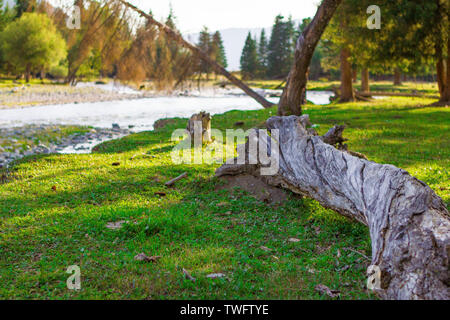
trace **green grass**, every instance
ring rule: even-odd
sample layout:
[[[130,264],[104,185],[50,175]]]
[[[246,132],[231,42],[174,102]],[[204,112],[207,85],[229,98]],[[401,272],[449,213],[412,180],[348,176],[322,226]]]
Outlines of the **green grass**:
[[[421,82],[405,82],[401,85],[395,85],[390,81],[372,81],[370,84],[371,91],[376,92],[405,93],[420,93],[426,95],[439,95],[439,91],[437,83]],[[340,81],[308,81],[307,89],[311,91],[325,91],[332,90],[332,88],[340,88]],[[282,80],[255,80],[249,82],[249,86],[267,89],[280,89],[280,85],[284,85]],[[353,87],[357,90],[361,90],[361,84],[359,79],[356,84],[355,82]]]
[[[27,82],[23,79],[15,80],[14,79],[0,78],[0,89],[3,88],[12,88],[23,85],[27,85],[27,84],[31,86],[34,85],[56,85],[50,80],[46,79],[40,80],[42,79],[31,79],[29,83],[25,83]]]
[[[369,263],[363,255],[370,256],[370,239],[366,228],[323,208],[314,200],[293,198],[279,206],[264,204],[240,190],[216,191],[221,182],[213,177],[216,165],[189,166],[171,164],[170,152],[175,144],[170,141],[171,132],[177,128],[185,128],[186,119],[178,119],[162,131],[141,133],[103,144],[92,155],[52,155],[31,157],[17,163],[11,173],[3,177],[0,191],[0,298],[29,299],[327,299],[313,289],[318,283],[341,291],[341,299],[374,299],[365,289],[365,272]],[[347,124],[350,149],[364,153],[372,160],[399,166],[426,182],[449,204],[449,134],[450,114],[447,108],[426,107],[433,100],[404,98],[394,98],[387,100],[322,107],[309,105],[305,109],[322,133],[335,124]],[[257,111],[235,111],[213,117],[213,127],[220,129],[232,128],[235,121],[244,121],[246,129],[257,126],[277,111],[272,109]],[[72,265],[80,265],[82,274],[82,290],[77,292],[66,289],[66,268]],[[136,262],[133,257],[140,253],[163,257],[156,263]],[[164,187],[164,182],[186,171],[190,174],[172,189]],[[114,231],[106,228],[107,222],[129,221],[122,229]],[[206,279],[209,273],[225,273],[225,279]],[[194,283],[183,276],[183,268],[197,279]],[[288,242],[291,237],[301,239],[297,244]],[[166,192],[166,197],[157,196],[154,192]],[[118,161],[121,166],[111,166]],[[268,252],[262,246],[272,249]]]

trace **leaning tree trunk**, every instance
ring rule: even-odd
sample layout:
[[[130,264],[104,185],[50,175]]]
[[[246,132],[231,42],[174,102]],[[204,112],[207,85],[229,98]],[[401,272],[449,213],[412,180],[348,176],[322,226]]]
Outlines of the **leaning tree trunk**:
[[[306,101],[306,89],[309,67],[316,47],[320,39],[328,24],[342,0],[324,0],[320,6],[313,20],[298,39],[295,51],[295,61],[288,77],[287,83],[282,95],[279,105],[278,115],[302,115],[302,106]]]
[[[366,93],[370,92],[369,77],[369,72],[368,68],[363,68],[361,74],[361,91]]]
[[[274,104],[270,102],[260,95],[253,90],[240,80],[227,71],[226,69],[217,62],[209,57],[209,55],[194,45],[185,40],[178,32],[172,29],[168,26],[154,19],[151,15],[144,12],[128,2],[123,0],[118,0],[125,6],[133,10],[143,17],[147,19],[149,23],[155,25],[162,31],[171,39],[179,45],[184,47],[188,49],[197,57],[209,64],[216,72],[221,74],[225,76],[228,80],[241,89],[248,95],[254,99],[265,108],[271,108]]]
[[[344,47],[341,51],[340,61],[341,69],[341,90],[339,102],[344,102],[355,101],[355,95],[353,90],[352,75],[352,67],[350,61],[349,62],[350,56],[350,52],[348,48]]]
[[[448,259],[450,254],[450,216],[443,201],[424,183],[411,176],[405,171],[390,165],[383,165],[368,161],[358,154],[346,151],[346,147],[342,145],[342,133],[345,127],[337,126],[320,138],[312,129],[306,129],[310,124],[308,116],[273,117],[267,121],[267,127],[271,132],[271,137],[265,131],[257,131],[253,143],[258,140],[263,145],[269,146],[271,159],[278,159],[278,172],[271,176],[261,176],[261,172],[267,165],[267,161],[253,155],[249,150],[256,150],[247,143],[245,150],[245,164],[226,164],[217,170],[216,176],[248,174],[254,175],[270,185],[285,188],[302,195],[313,198],[323,205],[347,217],[352,218],[368,226],[372,242],[372,265],[381,268],[381,280],[377,292],[384,299],[450,299],[450,280]],[[273,140],[276,135],[274,130],[278,130],[278,141]],[[340,145],[340,151],[335,145]]]

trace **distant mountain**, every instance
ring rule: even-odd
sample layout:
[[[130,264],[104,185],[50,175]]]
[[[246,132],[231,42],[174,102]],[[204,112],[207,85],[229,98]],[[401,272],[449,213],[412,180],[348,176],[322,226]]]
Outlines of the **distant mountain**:
[[[232,71],[236,71],[240,69],[240,59],[241,55],[245,42],[247,36],[250,31],[253,36],[255,36],[259,39],[260,34],[263,28],[231,28],[229,29],[219,30],[222,36],[227,57],[228,65],[228,70]],[[199,33],[185,35],[187,40],[194,44],[198,42]],[[264,28],[266,32],[267,37],[269,37],[271,32],[271,27],[267,27],[269,28]]]
[[[259,40],[260,35],[263,28],[231,28],[227,29],[219,30],[222,36],[227,57],[229,71],[236,71],[240,70],[240,59],[243,48],[244,47],[246,38],[249,31],[255,37]],[[194,33],[185,35],[186,39],[187,40],[194,44],[198,42],[199,33]],[[268,41],[271,35],[272,27],[265,27],[266,35]],[[300,24],[300,20],[293,20],[295,28]]]

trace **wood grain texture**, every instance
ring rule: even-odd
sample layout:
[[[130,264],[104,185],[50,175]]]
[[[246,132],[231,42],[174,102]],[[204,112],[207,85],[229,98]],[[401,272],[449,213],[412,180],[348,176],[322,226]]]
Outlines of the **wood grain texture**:
[[[333,134],[342,135],[341,127],[335,127],[323,137],[318,136],[307,129],[310,117],[306,116],[274,117],[267,121],[268,130],[279,129],[279,141],[275,142],[264,132],[259,131],[258,138],[269,145],[276,143],[279,147],[279,172],[273,176],[260,176],[261,164],[225,165],[217,170],[216,176],[247,174],[252,174],[270,185],[285,188],[316,200],[326,207],[368,226],[372,242],[372,265],[379,266],[382,271],[382,287],[377,293],[384,299],[450,299],[448,258],[450,253],[450,215],[445,205],[432,189],[403,170],[391,165],[383,165],[353,156],[348,152],[339,150],[325,141],[334,141]],[[277,152],[275,147],[271,152]]]

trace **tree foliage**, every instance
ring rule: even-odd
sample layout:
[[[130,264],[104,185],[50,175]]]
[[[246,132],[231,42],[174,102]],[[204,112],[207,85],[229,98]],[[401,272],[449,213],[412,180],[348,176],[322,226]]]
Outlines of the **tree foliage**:
[[[31,72],[40,72],[60,62],[66,55],[66,43],[50,19],[45,14],[31,13],[24,13],[21,17],[8,25],[1,34],[1,40],[3,53],[6,61],[19,73],[25,72],[28,80]]]
[[[278,15],[275,20],[269,44],[268,61],[268,76],[272,78],[285,78],[288,74],[292,65],[294,49],[294,25],[292,20],[290,17],[286,22],[283,16]]]
[[[257,42],[252,36],[250,32],[249,32],[243,49],[240,61],[241,66],[241,70],[243,79],[252,79],[256,77],[258,73],[259,68],[259,64],[257,46]]]

